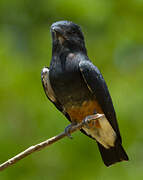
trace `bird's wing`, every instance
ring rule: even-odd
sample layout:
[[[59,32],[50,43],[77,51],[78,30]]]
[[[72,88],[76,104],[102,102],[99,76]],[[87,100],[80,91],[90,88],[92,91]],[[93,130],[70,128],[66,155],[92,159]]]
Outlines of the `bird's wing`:
[[[90,61],[84,60],[86,61],[80,61],[79,66],[79,68],[87,86],[91,92],[96,98],[96,99],[101,107],[107,119],[111,125],[114,130],[116,131],[118,138],[120,141],[121,143],[121,138],[117,122],[116,117],[115,111],[113,105],[112,100],[110,95],[106,84],[103,78],[103,77],[97,67],[93,65]]]
[[[46,67],[45,66],[42,70],[41,75],[42,84],[46,95],[51,102],[55,105],[57,109],[63,113],[68,119],[68,120],[72,121],[70,119],[70,117],[67,112],[64,111],[64,108],[58,100],[51,86],[50,80],[49,77],[49,69]]]

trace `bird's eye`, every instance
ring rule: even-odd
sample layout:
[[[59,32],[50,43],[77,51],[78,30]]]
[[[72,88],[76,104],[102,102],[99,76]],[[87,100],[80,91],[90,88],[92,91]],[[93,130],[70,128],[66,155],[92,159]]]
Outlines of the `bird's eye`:
[[[72,35],[76,33],[76,32],[71,30],[71,31],[66,32],[70,35]]]
[[[77,32],[74,30],[71,31],[73,34]]]
[[[76,32],[76,30],[72,29],[71,28],[68,32],[68,34],[75,34]]]

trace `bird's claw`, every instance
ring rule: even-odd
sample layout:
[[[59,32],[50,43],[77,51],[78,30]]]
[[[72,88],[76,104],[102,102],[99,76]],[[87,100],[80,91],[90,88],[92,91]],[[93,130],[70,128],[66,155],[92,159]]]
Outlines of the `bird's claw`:
[[[73,138],[70,133],[70,132],[72,128],[73,124],[68,125],[65,129],[65,133],[67,136],[68,137],[71,139],[73,139]]]
[[[86,117],[83,121],[83,123],[86,127],[86,128],[90,129],[89,123],[90,125],[91,121],[92,120],[94,121],[91,123],[95,123],[96,120],[103,117],[105,115],[101,114],[93,114],[95,115],[90,115]]]
[[[86,128],[90,129],[89,124],[90,118],[91,120],[90,116],[88,116],[83,120],[83,124],[87,127]]]

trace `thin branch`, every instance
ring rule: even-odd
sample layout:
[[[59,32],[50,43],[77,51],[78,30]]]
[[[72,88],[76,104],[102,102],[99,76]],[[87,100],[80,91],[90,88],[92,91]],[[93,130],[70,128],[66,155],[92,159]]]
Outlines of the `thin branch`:
[[[0,165],[0,171],[1,171],[14,164],[20,160],[37,151],[39,151],[44,148],[54,143],[68,135],[64,132],[63,132],[58,135],[44,141],[40,143],[35,145],[28,148],[24,151],[18,154],[12,158],[1,164]],[[85,122],[81,122],[76,125],[72,126],[72,128],[70,130],[70,134],[82,128],[85,124]],[[104,116],[100,114],[96,114],[96,117],[94,119],[95,120],[103,117]],[[90,123],[93,119],[88,119],[90,120],[86,123]]]

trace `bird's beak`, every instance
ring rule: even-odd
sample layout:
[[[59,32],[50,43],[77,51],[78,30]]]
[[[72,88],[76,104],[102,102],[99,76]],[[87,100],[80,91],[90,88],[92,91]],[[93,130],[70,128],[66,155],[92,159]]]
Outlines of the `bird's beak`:
[[[56,26],[52,26],[54,27],[51,27],[51,31],[54,37],[54,39],[55,39],[59,40],[60,44],[64,44],[63,43],[65,40],[63,31],[60,27]]]

